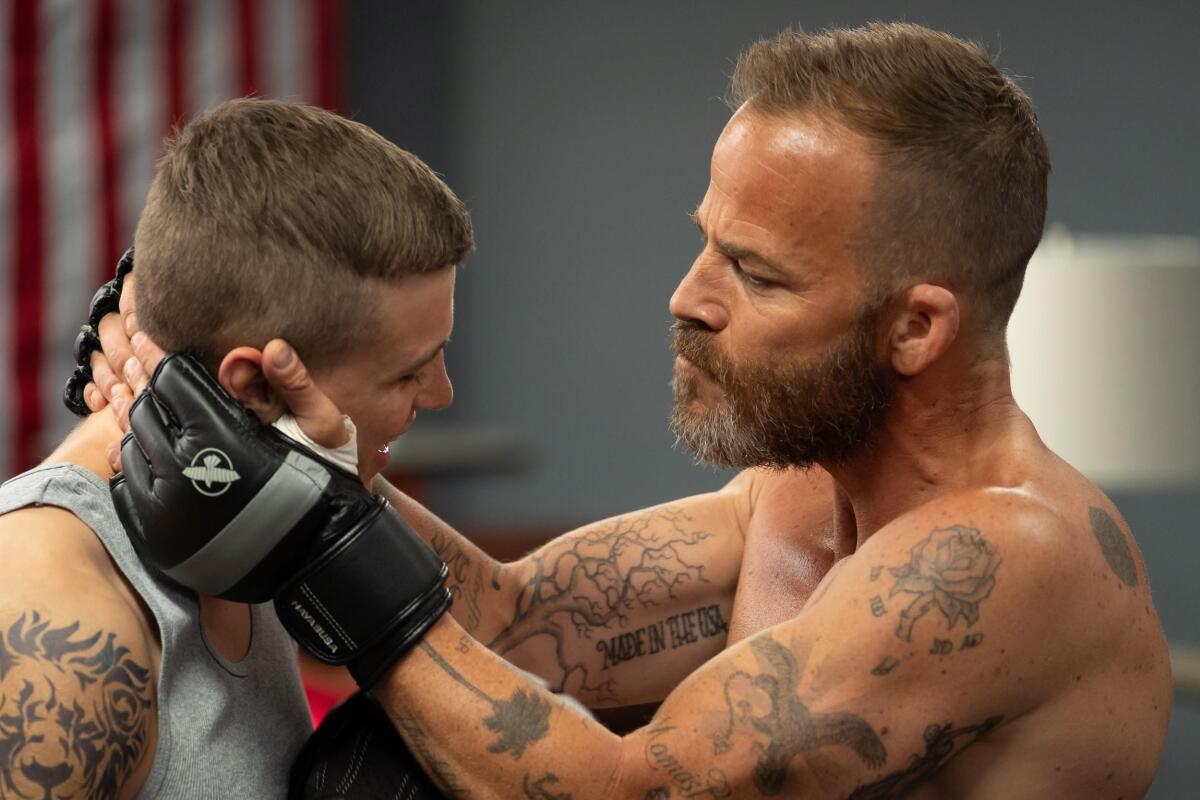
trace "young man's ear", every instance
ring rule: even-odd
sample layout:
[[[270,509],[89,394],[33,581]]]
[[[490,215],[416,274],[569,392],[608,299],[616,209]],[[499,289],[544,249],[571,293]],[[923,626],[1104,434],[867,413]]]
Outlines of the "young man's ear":
[[[274,422],[287,410],[283,401],[265,379],[262,368],[263,352],[253,347],[243,346],[229,351],[219,364],[217,378],[222,387],[232,396],[256,414],[261,421],[267,424]]]
[[[889,330],[888,346],[892,366],[901,376],[914,377],[927,369],[946,353],[959,333],[960,313],[958,301],[954,294],[943,287],[930,284],[918,284],[905,292],[898,305],[897,313]]]

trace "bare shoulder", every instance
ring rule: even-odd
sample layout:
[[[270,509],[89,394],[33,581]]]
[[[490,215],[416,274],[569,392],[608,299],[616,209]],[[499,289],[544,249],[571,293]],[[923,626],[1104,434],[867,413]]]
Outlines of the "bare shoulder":
[[[0,797],[124,798],[134,796],[147,773],[156,738],[156,646],[141,612],[115,583],[115,573],[93,533],[69,512],[50,508],[31,508],[0,516],[0,563],[4,572],[0,592]]]

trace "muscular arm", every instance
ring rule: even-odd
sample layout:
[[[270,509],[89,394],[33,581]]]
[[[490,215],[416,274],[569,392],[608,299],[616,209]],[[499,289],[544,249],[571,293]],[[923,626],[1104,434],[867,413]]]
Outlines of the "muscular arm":
[[[545,678],[556,691],[567,691],[593,707],[660,701],[686,674],[723,649],[741,557],[743,535],[752,503],[753,473],[746,473],[721,490],[597,522],[566,533],[518,561],[507,564],[497,562],[414,501],[381,480],[376,485],[450,567],[450,585],[457,595],[452,614],[464,631],[513,664]]]
[[[667,698],[653,722],[622,740],[530,684],[445,618],[376,691],[400,733],[452,797],[626,798],[781,796],[796,797],[896,797],[930,778],[955,754],[1044,701],[1062,676],[1061,650],[1070,648],[1078,670],[1088,657],[1090,642],[1043,643],[1039,659],[1028,658],[1028,625],[1043,618],[1046,603],[1067,604],[1071,592],[1054,578],[1054,551],[1030,552],[1028,532],[1013,529],[1045,523],[947,507],[894,522],[866,543],[797,617],[736,645],[700,668]]]
[[[151,642],[137,613],[123,598],[103,585],[87,556],[55,535],[57,528],[83,525],[63,512],[47,508],[11,513],[0,520],[0,564],[4,564],[4,583],[0,593],[0,796],[7,798],[132,798],[146,777],[156,741],[156,697]]]

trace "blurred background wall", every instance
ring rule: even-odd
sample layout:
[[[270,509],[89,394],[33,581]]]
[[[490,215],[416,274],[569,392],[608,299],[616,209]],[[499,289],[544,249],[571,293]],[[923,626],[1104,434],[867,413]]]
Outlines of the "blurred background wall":
[[[8,97],[1,110],[0,241],[4,241],[10,310],[0,333],[0,415],[10,423],[0,439],[9,475],[38,459],[72,424],[56,397],[70,369],[69,346],[92,292],[130,237],[158,140],[174,121],[228,97],[254,92],[338,107],[428,160],[469,204],[480,248],[460,278],[456,336],[446,355],[458,393],[452,410],[423,418],[396,458],[436,511],[499,549],[508,541],[526,542],[582,522],[717,486],[729,477],[695,465],[674,448],[665,423],[670,403],[667,299],[698,249],[698,234],[686,215],[703,197],[710,148],[729,114],[721,99],[736,54],[754,39],[795,23],[809,29],[899,17],[984,42],[1033,97],[1053,156],[1049,221],[1086,233],[1200,235],[1200,110],[1195,43],[1200,32],[1200,5],[1180,2],[1002,3],[742,0],[595,0],[590,2],[449,0],[5,0],[0,25],[9,56],[0,67]],[[1132,526],[1146,557],[1160,615],[1172,641],[1200,645],[1193,574],[1200,563],[1200,487],[1188,479],[1148,485],[1116,480],[1106,486]],[[1154,798],[1192,797],[1200,781],[1200,702],[1179,700]],[[1196,362],[1195,341],[1179,340],[1146,357],[1171,364]],[[1153,316],[1121,323],[1153,327]]]

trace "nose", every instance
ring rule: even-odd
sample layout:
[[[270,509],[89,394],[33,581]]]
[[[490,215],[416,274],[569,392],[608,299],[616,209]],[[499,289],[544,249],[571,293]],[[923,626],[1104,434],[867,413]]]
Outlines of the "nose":
[[[720,298],[717,288],[718,282],[712,272],[712,266],[702,263],[703,255],[693,263],[691,268],[678,285],[669,302],[669,312],[679,320],[698,322],[713,331],[721,330],[728,324],[729,318],[728,310]]]
[[[453,400],[453,387],[447,371],[443,354],[439,354],[435,360],[427,366],[429,373],[414,403],[417,408],[429,410],[440,410],[449,407]]]

